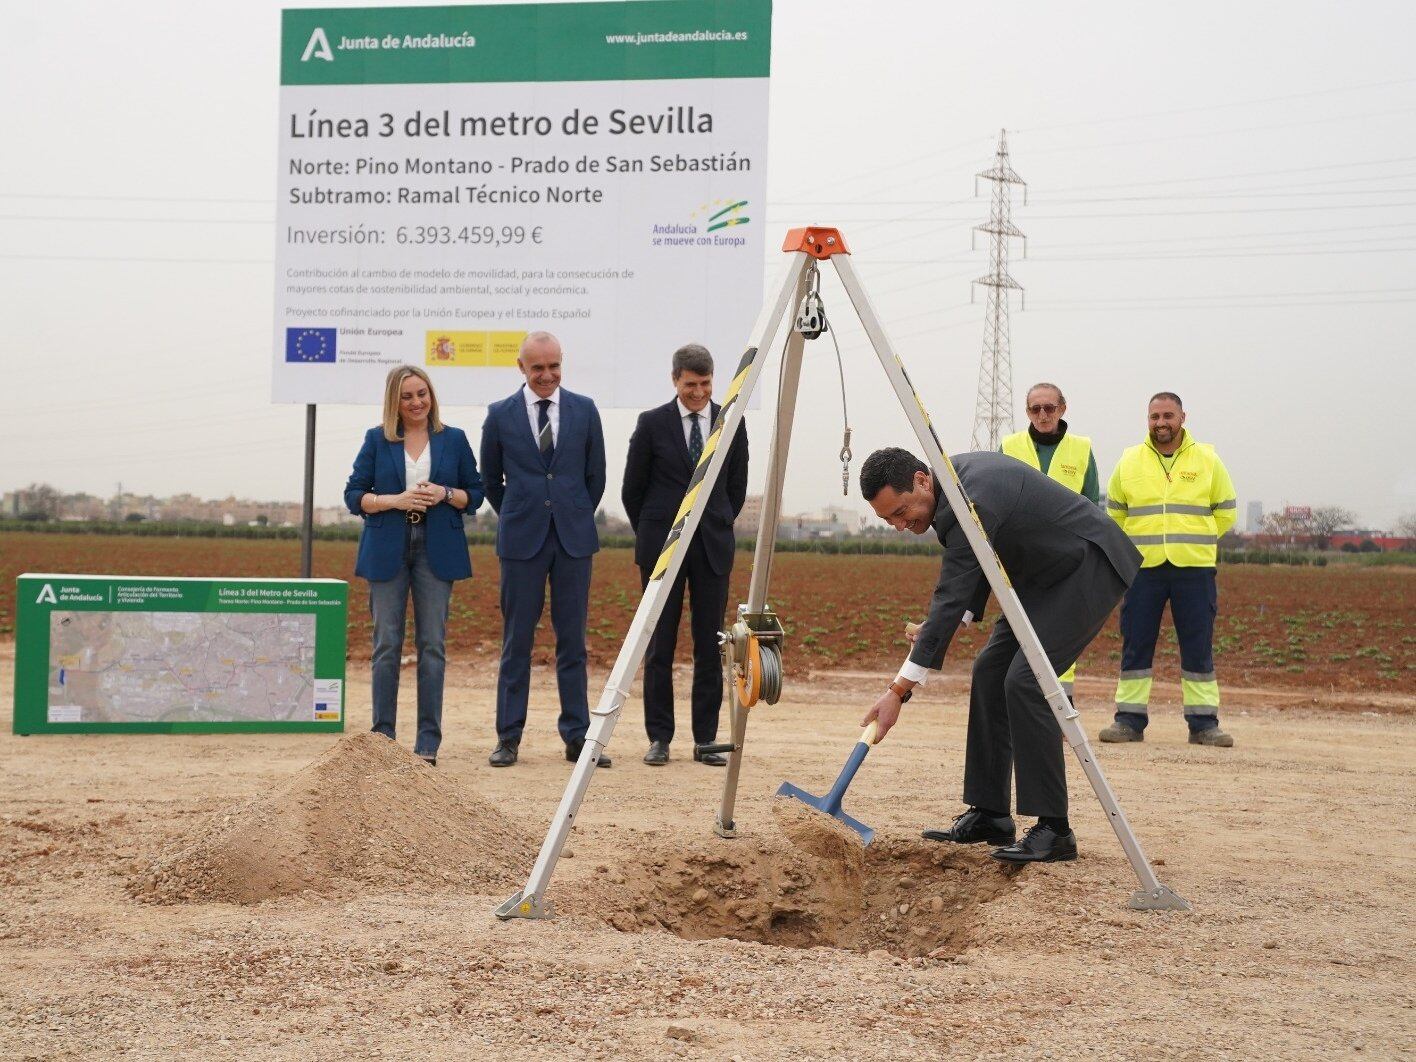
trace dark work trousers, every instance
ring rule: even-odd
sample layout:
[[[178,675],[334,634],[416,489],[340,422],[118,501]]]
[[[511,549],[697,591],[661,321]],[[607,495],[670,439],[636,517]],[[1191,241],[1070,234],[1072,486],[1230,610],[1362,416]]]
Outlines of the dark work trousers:
[[[503,644],[497,690],[497,728],[499,740],[519,742],[525,725],[528,705],[531,658],[536,628],[543,615],[547,583],[550,587],[552,624],[556,641],[556,663],[560,708],[558,731],[567,744],[583,738],[589,726],[586,629],[593,557],[572,557],[563,549],[553,523],[537,555],[525,560],[501,559],[500,605],[503,616]]]
[[[1068,809],[1063,740],[1056,720],[1006,618],[1000,617],[973,665],[965,764],[963,798],[967,804],[1001,812],[1010,809],[1011,774],[1016,774],[1017,810],[1022,815],[1066,817]],[[1085,559],[1073,573],[1047,589],[1018,588],[1023,605],[1053,667],[1059,674],[1072,665],[1103,626],[1127,587],[1100,550],[1089,546]]]
[[[1217,610],[1216,568],[1204,567],[1179,567],[1167,562],[1157,566],[1141,569],[1125,596],[1120,610],[1120,626],[1123,642],[1121,669],[1122,677],[1145,678],[1145,699],[1136,698],[1132,706],[1142,710],[1130,712],[1118,707],[1116,720],[1142,732],[1148,723],[1149,682],[1153,666],[1153,655],[1168,600],[1179,646],[1185,719],[1191,733],[1218,727],[1218,690],[1213,657],[1213,633]]]
[[[644,683],[645,728],[650,741],[671,742],[675,734],[673,668],[686,585],[690,601],[690,629],[693,640],[692,729],[695,744],[710,744],[716,739],[723,691],[723,677],[717,636],[722,627],[729,593],[730,575],[715,573],[708,562],[702,543],[695,538],[690,542],[677,578],[666,597],[664,608],[651,639],[645,658]],[[646,588],[651,568],[641,568],[641,585]]]

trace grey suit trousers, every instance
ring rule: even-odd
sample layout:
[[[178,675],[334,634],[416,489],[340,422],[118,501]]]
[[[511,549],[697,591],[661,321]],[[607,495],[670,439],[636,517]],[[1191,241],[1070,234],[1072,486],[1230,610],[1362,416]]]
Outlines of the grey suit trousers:
[[[1006,618],[1000,616],[990,638],[973,665],[964,778],[963,799],[967,804],[1001,812],[1010,809],[1010,776],[1016,773],[1017,811],[1024,815],[1066,817],[1068,806],[1063,742],[1058,724]],[[1020,600],[1054,668],[1060,674],[1073,664],[1103,626],[1127,587],[1099,547],[1091,546],[1077,570],[1046,589],[1018,587]]]

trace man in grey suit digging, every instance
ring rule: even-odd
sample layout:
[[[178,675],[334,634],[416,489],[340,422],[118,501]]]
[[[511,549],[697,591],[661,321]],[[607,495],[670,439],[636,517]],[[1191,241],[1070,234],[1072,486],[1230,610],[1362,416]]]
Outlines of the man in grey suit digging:
[[[1027,465],[997,453],[970,453],[952,459],[961,483],[1054,668],[1060,673],[1070,667],[1104,624],[1139,569],[1140,554],[1103,510]],[[956,843],[988,842],[1000,845],[992,857],[1012,863],[1073,860],[1077,855],[1076,839],[1069,825],[1063,743],[1057,722],[1006,618],[1001,616],[973,665],[963,793],[968,808],[948,829],[924,831],[925,838]],[[912,637],[913,647],[897,678],[867,713],[862,725],[876,719],[880,738],[896,723],[902,705],[931,670],[939,669],[956,628],[980,617],[989,595],[989,585],[959,524],[926,465],[906,450],[889,448],[873,452],[861,468],[860,491],[879,516],[897,529],[922,535],[932,528],[945,550],[927,619]],[[1010,775],[1016,775],[1017,811],[1039,819],[1020,842],[1010,812]]]

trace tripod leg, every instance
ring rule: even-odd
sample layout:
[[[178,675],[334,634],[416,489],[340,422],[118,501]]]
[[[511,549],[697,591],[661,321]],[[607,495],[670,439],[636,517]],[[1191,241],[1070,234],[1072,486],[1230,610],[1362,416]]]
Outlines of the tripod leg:
[[[736,656],[730,636],[723,648],[724,682],[729,704],[729,717],[730,735],[733,749],[730,755],[719,811],[715,821],[714,832],[723,839],[737,837],[734,818],[735,800],[742,760],[742,748],[744,744],[748,710],[741,703],[734,678],[734,668]]]
[[[599,702],[592,712],[585,743],[525,886],[494,910],[501,919],[549,917],[551,912],[543,897],[598,761],[613,732],[618,716],[663,608],[664,599],[681,566],[687,545],[696,531],[745,410],[747,401],[758,381],[769,349],[789,312],[791,298],[798,289],[809,258],[803,251],[791,254],[789,266],[775,299],[764,305],[752,332],[751,343],[738,365],[722,403],[719,418],[704,445],[704,449]]]
[[[793,329],[787,341],[783,362],[760,522],[755,549],[747,606],[749,612],[759,612],[766,604],[784,483],[805,341],[801,333]],[[734,809],[742,761],[748,710],[742,707],[730,677],[728,682],[734,750],[730,754],[714,831],[725,837],[734,829]],[[797,306],[810,288],[810,270],[802,271],[792,306]]]
[[[849,297],[924,451],[933,473],[972,548],[1069,745],[1076,754],[1142,887],[1130,900],[1132,908],[1189,910],[1189,904],[1159,882],[1091,749],[1085,733],[1032,626],[995,553],[917,394],[887,337],[847,255],[835,255],[832,259]]]

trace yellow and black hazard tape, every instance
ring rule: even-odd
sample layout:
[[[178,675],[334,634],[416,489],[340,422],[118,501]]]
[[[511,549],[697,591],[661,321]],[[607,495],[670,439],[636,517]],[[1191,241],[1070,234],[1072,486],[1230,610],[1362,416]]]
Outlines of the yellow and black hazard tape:
[[[687,518],[699,496],[709,465],[721,439],[724,425],[735,404],[739,400],[751,367],[758,353],[757,347],[749,347],[741,358],[722,403],[716,423],[707,439],[685,495],[650,577],[650,582],[662,579],[667,570],[681,538]]]
[[[954,472],[952,465],[933,426],[932,421],[898,354],[896,354],[895,359],[900,372],[909,388],[929,431],[931,438],[941,454],[946,466],[957,481],[957,476]]]

